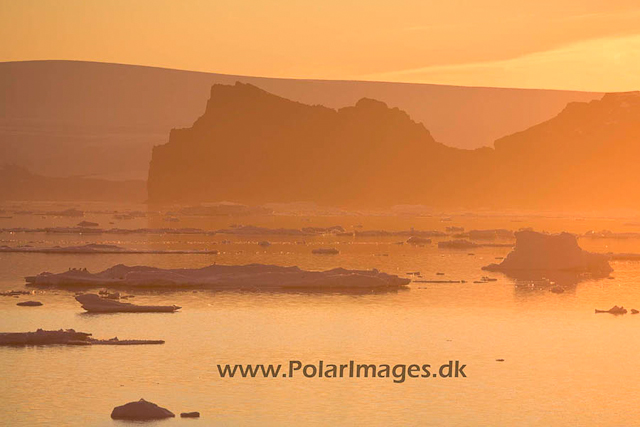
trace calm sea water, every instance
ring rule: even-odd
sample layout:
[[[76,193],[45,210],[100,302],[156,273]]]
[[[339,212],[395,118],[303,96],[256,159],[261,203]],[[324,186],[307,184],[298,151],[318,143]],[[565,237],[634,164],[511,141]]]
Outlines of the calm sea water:
[[[100,242],[134,248],[219,249],[219,255],[90,255],[0,254],[0,289],[23,289],[25,275],[83,267],[96,272],[118,263],[190,268],[212,264],[262,263],[299,266],[306,269],[371,268],[402,275],[419,270],[425,280],[467,280],[467,284],[412,284],[408,291],[371,295],[185,292],[135,293],[135,303],[176,304],[184,308],[176,314],[85,315],[70,291],[49,290],[18,298],[0,297],[0,331],[71,328],[92,333],[97,338],[165,339],[162,346],[131,346],[0,348],[0,425],[25,426],[54,425],[101,426],[122,425],[108,417],[113,407],[143,397],[175,412],[201,411],[199,421],[175,419],[156,423],[160,425],[188,424],[219,425],[634,425],[640,418],[637,396],[640,389],[640,316],[594,315],[594,307],[607,309],[614,304],[640,308],[640,262],[614,262],[613,279],[585,280],[558,295],[541,288],[521,286],[502,274],[490,274],[497,282],[472,283],[485,274],[479,268],[508,253],[510,248],[480,248],[469,251],[438,250],[436,243],[422,247],[395,244],[402,238],[305,237],[306,245],[295,243],[304,239],[278,236],[84,235],[33,233],[0,233],[0,245],[61,246]],[[439,216],[426,217],[361,215],[182,218],[180,223],[166,223],[159,215],[127,221],[115,221],[110,214],[93,213],[80,219],[38,215],[18,215],[0,220],[0,227],[70,226],[82,219],[99,222],[102,227],[197,227],[216,229],[239,223],[275,227],[343,225],[348,230],[359,224],[365,229],[438,229],[453,225],[469,229],[533,227],[538,230],[583,232],[602,228],[625,232],[640,230],[631,219],[587,219],[538,217],[456,216],[444,223]],[[217,373],[216,363],[286,363],[290,360],[332,363],[440,364],[454,359],[466,364],[467,379],[410,378],[401,384],[381,378],[289,378],[221,379]],[[579,239],[582,247],[597,252],[640,252],[640,239],[606,240]],[[337,256],[311,255],[312,247],[339,248]],[[45,306],[33,308],[17,307],[16,301],[38,299]],[[258,247],[259,240],[270,240],[270,248]]]

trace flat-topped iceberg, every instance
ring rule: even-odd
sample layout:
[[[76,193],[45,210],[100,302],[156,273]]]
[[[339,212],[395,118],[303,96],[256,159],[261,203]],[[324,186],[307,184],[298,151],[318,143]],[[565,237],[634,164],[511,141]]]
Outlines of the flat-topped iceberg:
[[[516,240],[515,248],[504,259],[500,264],[493,264],[483,267],[483,270],[508,272],[513,271],[561,271],[577,273],[590,273],[596,275],[606,275],[613,270],[609,264],[607,256],[588,252],[580,248],[574,235],[565,232],[558,234],[547,234],[527,230],[515,232]]]
[[[20,346],[43,345],[146,345],[163,344],[164,340],[120,340],[116,337],[104,340],[92,338],[90,333],[78,332],[73,329],[48,330],[38,329],[34,332],[24,332],[0,333],[0,346]]]
[[[154,312],[158,313],[163,312],[174,312],[182,308],[176,305],[166,306],[137,305],[135,304],[122,302],[107,298],[108,297],[103,298],[95,294],[81,294],[76,296],[76,300],[82,305],[82,308],[91,313],[145,313]]]
[[[410,283],[410,279],[403,278],[374,270],[351,270],[340,268],[324,271],[305,271],[296,266],[288,267],[258,264],[242,265],[216,265],[195,269],[167,269],[145,266],[128,266],[120,264],[98,273],[91,273],[86,270],[71,270],[56,274],[46,272],[35,276],[26,277],[27,285],[42,287],[75,288],[145,288],[168,289],[195,288],[221,290],[257,290],[261,291],[296,290],[392,290],[402,288]]]

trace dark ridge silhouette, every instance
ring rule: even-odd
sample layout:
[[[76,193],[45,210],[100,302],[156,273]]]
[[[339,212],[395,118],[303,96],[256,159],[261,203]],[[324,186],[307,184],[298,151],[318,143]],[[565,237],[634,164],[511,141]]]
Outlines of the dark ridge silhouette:
[[[406,112],[364,97],[353,106],[335,110],[326,107],[306,105],[276,96],[249,84],[237,83],[233,86],[214,85],[204,114],[189,128],[172,130],[168,143],[154,148],[149,172],[148,192],[151,203],[189,203],[225,200],[253,204],[271,202],[314,201],[322,204],[349,207],[387,207],[397,204],[421,204],[438,207],[487,208],[582,209],[639,208],[640,200],[631,196],[640,180],[640,173],[633,163],[640,153],[640,97],[638,93],[610,94],[588,103],[570,103],[557,117],[497,141],[495,149],[460,150],[437,143],[424,126],[412,120]]]
[[[6,200],[29,201],[97,201],[120,202],[142,202],[146,200],[145,181],[140,180],[113,181],[104,179],[73,177],[50,177],[34,174],[22,167],[14,165],[0,166],[0,201]]]
[[[481,158],[492,150],[485,148],[474,152],[447,147],[435,141],[423,125],[415,122],[404,112],[379,101],[363,98],[353,106],[335,110],[321,106],[309,106],[273,95],[250,84],[237,83],[233,86],[214,85],[204,114],[190,128],[172,130],[168,143],[154,148],[149,172],[148,189],[150,201],[162,203],[186,203],[216,200],[229,200],[252,204],[286,201],[312,201],[329,205],[386,205],[424,200],[425,177],[436,173],[444,186],[430,188],[441,199],[447,199],[449,191],[439,191],[452,187],[460,181],[455,170],[464,170],[473,165],[469,160]]]
[[[545,122],[499,140],[495,144],[495,170],[490,184],[493,188],[493,203],[498,204],[500,195],[505,195],[513,205],[534,209],[543,206],[554,206],[566,209],[640,209],[640,200],[635,196],[640,180],[640,170],[636,164],[640,154],[640,92],[605,94],[602,99],[584,103],[571,103],[557,116]]]
[[[26,167],[42,175],[55,176],[88,175],[112,179],[142,179],[146,177],[152,147],[165,142],[169,129],[190,126],[205,104],[210,87],[215,83],[232,84],[236,81],[254,84],[270,92],[296,101],[336,108],[352,105],[363,97],[377,99],[406,111],[417,121],[424,123],[438,141],[461,148],[472,148],[491,145],[494,140],[545,120],[556,114],[570,101],[584,101],[597,98],[599,94],[563,91],[461,87],[441,85],[371,82],[302,80],[245,77],[137,66],[75,61],[26,61],[0,63],[0,159]]]

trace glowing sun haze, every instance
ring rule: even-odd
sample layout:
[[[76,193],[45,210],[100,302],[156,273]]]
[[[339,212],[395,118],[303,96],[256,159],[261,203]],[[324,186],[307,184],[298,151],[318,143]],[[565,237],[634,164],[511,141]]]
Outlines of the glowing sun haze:
[[[623,91],[640,89],[640,5],[637,0],[547,0],[522,2],[493,0],[397,0],[393,2],[374,2],[366,0],[282,1],[216,0],[152,0],[67,1],[45,0],[0,0],[0,61],[64,59],[125,63],[231,74],[295,78],[396,81],[481,86],[569,89],[595,91]]]

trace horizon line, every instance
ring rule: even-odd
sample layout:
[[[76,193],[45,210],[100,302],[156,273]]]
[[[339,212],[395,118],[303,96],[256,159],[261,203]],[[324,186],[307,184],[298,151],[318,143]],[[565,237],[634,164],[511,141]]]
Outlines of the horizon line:
[[[297,77],[278,77],[223,73],[210,71],[193,70],[152,65],[115,62],[110,62],[90,60],[68,59],[31,59],[27,60],[20,60],[0,61],[0,65],[5,64],[31,63],[44,62],[65,62],[115,66],[138,67],[186,73],[206,74],[230,77],[259,79],[272,80],[282,80],[314,82],[358,83],[406,85],[434,86],[467,89],[491,89],[496,90],[529,91],[563,92],[570,93],[598,94],[617,93],[627,93],[635,91],[615,91],[611,92],[549,88],[534,88],[516,87],[461,85],[417,82],[402,82],[396,81],[374,80],[336,79],[303,78]]]

